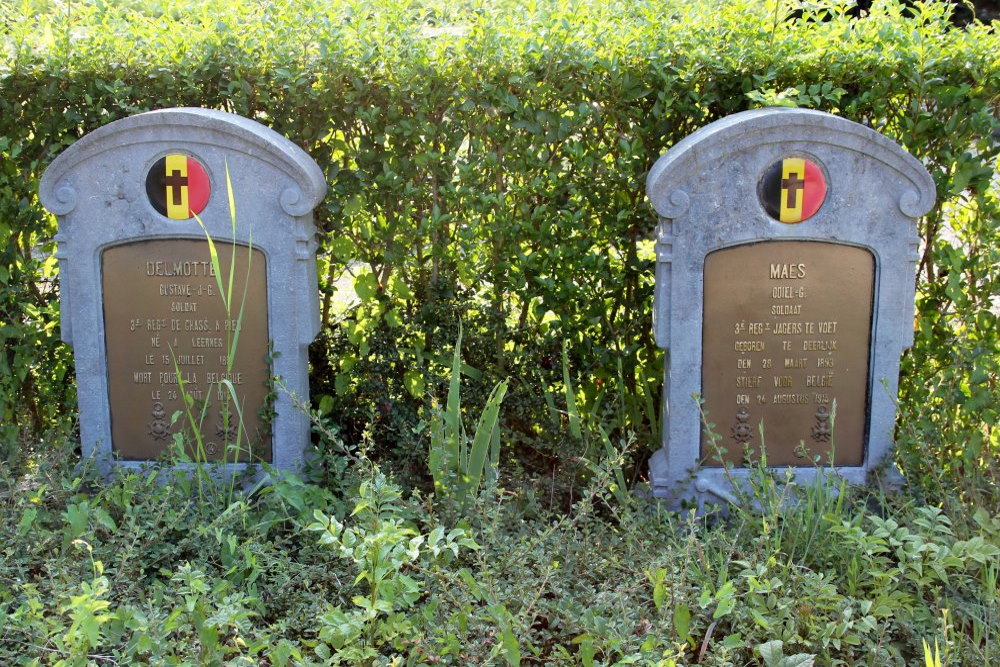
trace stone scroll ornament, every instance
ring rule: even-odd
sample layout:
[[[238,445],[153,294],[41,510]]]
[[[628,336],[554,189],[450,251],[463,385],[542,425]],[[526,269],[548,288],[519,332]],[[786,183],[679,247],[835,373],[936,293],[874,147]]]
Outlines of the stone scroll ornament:
[[[262,462],[290,472],[301,468],[310,433],[308,417],[295,407],[298,401],[308,402],[308,346],[320,329],[313,210],[326,193],[326,179],[317,165],[292,141],[249,119],[216,110],[181,108],[154,111],[115,121],[88,134],[64,151],[43,174],[38,192],[43,205],[57,215],[62,337],[74,349],[83,453],[107,473],[117,467],[141,467],[161,458],[178,440],[189,443],[188,455],[203,458],[221,475],[259,469]],[[236,203],[235,222],[229,203],[229,183]],[[198,419],[187,419],[189,408]]]
[[[793,467],[796,479],[805,482],[833,468],[851,483],[863,484],[878,469],[884,481],[899,481],[891,457],[900,356],[913,342],[914,285],[919,243],[916,220],[934,205],[935,187],[925,168],[890,139],[862,125],[819,111],[767,108],[728,116],[697,131],[660,156],[647,177],[647,195],[658,216],[653,325],[656,341],[665,352],[662,446],[649,461],[652,493],[675,504],[736,500],[734,484],[745,484],[752,465],[764,459],[771,468]]]

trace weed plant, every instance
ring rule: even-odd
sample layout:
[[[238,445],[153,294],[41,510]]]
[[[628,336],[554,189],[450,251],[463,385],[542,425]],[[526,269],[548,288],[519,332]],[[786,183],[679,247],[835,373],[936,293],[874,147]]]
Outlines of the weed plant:
[[[230,215],[230,232],[234,240],[229,245],[228,272],[224,275],[216,242],[199,216],[193,215],[205,234],[212,272],[215,277],[217,293],[224,307],[226,323],[235,322],[235,327],[225,326],[226,347],[224,379],[207,387],[205,400],[197,402],[188,390],[172,347],[170,349],[183,408],[172,415],[171,426],[180,419],[183,427],[173,433],[174,455],[178,462],[192,465],[188,468],[196,478],[199,498],[203,495],[205,484],[217,483],[217,462],[225,470],[225,466],[235,466],[242,461],[254,462],[253,442],[246,430],[243,407],[236,389],[230,379],[239,349],[239,339],[242,331],[253,257],[252,228],[245,249],[235,241],[237,234],[237,211],[228,162],[225,167],[227,196]],[[209,459],[205,441],[205,420],[215,396],[218,396],[219,427],[223,440],[222,457],[218,462]],[[241,281],[244,288],[237,305],[236,285],[237,252],[246,252],[246,271]],[[233,470],[227,476],[229,498],[233,497],[238,476]]]
[[[466,514],[479,494],[480,484],[484,482],[487,487],[496,487],[500,450],[499,410],[507,389],[506,381],[501,382],[493,389],[471,439],[466,433],[461,410],[460,386],[461,382],[461,347],[462,335],[460,329],[453,356],[446,406],[443,410],[436,406],[431,418],[428,466],[434,480],[434,495],[443,511],[452,518]]]

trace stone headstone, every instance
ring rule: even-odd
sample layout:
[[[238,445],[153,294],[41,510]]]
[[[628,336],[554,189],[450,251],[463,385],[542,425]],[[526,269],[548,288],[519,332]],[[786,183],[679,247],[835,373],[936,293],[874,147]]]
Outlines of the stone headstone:
[[[806,481],[830,464],[851,483],[865,483],[869,469],[886,462],[892,446],[900,357],[913,341],[915,273],[919,242],[915,220],[932,209],[935,185],[922,165],[889,139],[864,126],[823,112],[795,109],[763,109],[736,114],[706,126],[674,146],[656,162],[647,179],[647,195],[659,215],[654,316],[655,341],[666,351],[662,447],[650,460],[653,495],[681,500],[734,500],[730,480],[743,480],[765,452],[768,468],[795,466],[798,480]]]
[[[290,393],[308,403],[308,346],[320,329],[312,211],[327,191],[324,175],[308,155],[286,138],[249,119],[214,110],[179,108],[144,113],[108,124],[77,141],[53,162],[42,177],[39,193],[42,204],[57,216],[62,336],[74,349],[83,453],[107,473],[113,464],[135,467],[156,459],[185,431],[190,456],[232,472],[261,461],[286,470],[299,469],[310,432],[308,418],[297,409]],[[228,177],[236,213],[230,210]]]

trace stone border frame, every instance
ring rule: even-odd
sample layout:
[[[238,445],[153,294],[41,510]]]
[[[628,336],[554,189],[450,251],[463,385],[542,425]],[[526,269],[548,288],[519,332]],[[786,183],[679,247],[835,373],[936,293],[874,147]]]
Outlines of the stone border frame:
[[[320,330],[316,254],[317,240],[311,212],[327,193],[326,177],[313,160],[293,142],[255,121],[217,110],[194,108],[173,108],[147,112],[110,123],[81,138],[53,161],[40,180],[39,197],[43,205],[59,218],[58,251],[61,279],[61,338],[74,347],[83,457],[94,459],[101,474],[109,474],[114,466],[136,468],[150,465],[143,461],[115,461],[112,446],[101,281],[101,253],[108,247],[137,241],[164,238],[205,239],[205,232],[195,219],[169,220],[155,211],[145,194],[144,175],[154,160],[168,152],[187,152],[204,164],[213,184],[213,196],[200,217],[213,240],[220,243],[251,243],[266,255],[267,273],[269,338],[280,355],[273,360],[273,372],[291,392],[308,402],[308,346]],[[301,469],[310,433],[309,419],[296,408],[287,392],[277,391],[273,429],[271,466],[294,471]],[[225,184],[227,164],[232,181],[238,224],[233,235]],[[252,464],[212,464],[221,474],[242,471]],[[95,344],[83,346],[81,332],[88,332]]]
[[[656,280],[653,327],[657,345],[665,350],[662,446],[649,461],[653,496],[702,503],[708,495],[727,502],[736,501],[729,480],[745,483],[748,469],[699,468],[701,423],[694,396],[701,394],[704,259],[713,250],[751,243],[778,240],[824,241],[867,248],[876,261],[870,362],[869,423],[862,466],[836,468],[849,483],[864,484],[870,470],[889,460],[893,442],[900,355],[912,345],[916,264],[920,256],[916,219],[931,210],[936,194],[934,182],[921,163],[884,136],[864,126],[824,112],[803,109],[767,108],[735,114],[697,130],[662,155],[647,175],[647,195],[659,217],[656,235]],[[779,223],[768,216],[756,196],[758,180],[765,167],[789,154],[815,156],[829,173],[830,185],[824,205],[815,216],[800,224]],[[829,468],[796,468],[797,480],[805,483]],[[734,184],[726,192],[717,187],[723,182]],[[863,189],[879,178],[879,188]]]

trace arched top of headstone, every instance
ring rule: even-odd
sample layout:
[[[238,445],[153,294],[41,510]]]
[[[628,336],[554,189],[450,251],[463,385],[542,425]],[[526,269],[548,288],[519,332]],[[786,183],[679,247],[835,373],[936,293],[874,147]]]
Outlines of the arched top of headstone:
[[[730,156],[771,144],[793,146],[797,143],[813,147],[825,145],[833,149],[854,152],[881,163],[904,178],[911,185],[899,198],[899,211],[908,218],[916,218],[926,214],[934,204],[936,194],[934,182],[919,161],[889,139],[865,126],[821,111],[792,108],[766,108],[734,114],[703,127],[673,146],[654,164],[647,177],[647,193],[654,208],[661,217],[673,219],[682,216],[687,208],[688,195],[684,187],[687,181],[714,164],[720,164]]]
[[[263,125],[247,118],[217,110],[197,108],[170,108],[147,112],[115,121],[92,132],[73,144],[54,160],[42,177],[39,188],[41,203],[56,215],[65,215],[75,208],[79,196],[72,184],[66,182],[65,177],[91,159],[108,152],[148,143],[222,146],[268,164],[287,175],[296,187],[287,187],[279,194],[282,210],[293,216],[305,215],[315,207],[325,195],[327,186],[323,172],[305,152],[290,140]]]

